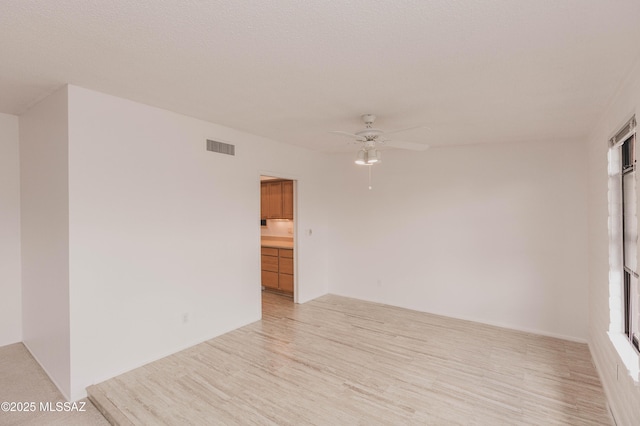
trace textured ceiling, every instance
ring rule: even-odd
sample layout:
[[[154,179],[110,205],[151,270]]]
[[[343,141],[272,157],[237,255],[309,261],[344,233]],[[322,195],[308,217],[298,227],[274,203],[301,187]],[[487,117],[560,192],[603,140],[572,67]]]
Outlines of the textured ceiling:
[[[66,82],[152,105],[285,142],[327,152],[345,146],[347,139],[327,133],[331,130],[359,131],[361,113],[378,114],[377,128],[390,129],[417,124],[428,124],[432,131],[416,130],[401,135],[404,140],[440,145],[498,142],[575,139],[585,136],[602,113],[640,53],[640,1],[636,0],[355,0],[345,1],[256,0],[230,1],[129,0],[0,0],[0,112],[19,114]]]

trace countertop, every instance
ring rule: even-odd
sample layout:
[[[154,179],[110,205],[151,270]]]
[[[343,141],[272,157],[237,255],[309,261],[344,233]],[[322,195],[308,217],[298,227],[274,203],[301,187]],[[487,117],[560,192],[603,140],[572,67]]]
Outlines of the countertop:
[[[279,237],[261,237],[261,246],[264,247],[274,248],[293,249],[293,238]]]

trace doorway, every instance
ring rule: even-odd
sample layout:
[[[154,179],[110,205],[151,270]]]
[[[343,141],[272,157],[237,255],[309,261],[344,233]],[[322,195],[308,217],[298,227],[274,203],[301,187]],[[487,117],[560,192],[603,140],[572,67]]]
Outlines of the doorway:
[[[296,296],[295,249],[295,231],[296,227],[295,206],[295,193],[296,185],[294,180],[274,176],[260,175],[260,197],[261,261],[261,291],[287,298],[293,302]]]

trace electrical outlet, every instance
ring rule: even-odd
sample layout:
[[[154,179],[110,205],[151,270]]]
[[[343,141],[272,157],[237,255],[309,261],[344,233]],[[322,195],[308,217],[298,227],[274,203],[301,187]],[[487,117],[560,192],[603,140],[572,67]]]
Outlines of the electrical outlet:
[[[189,322],[189,314],[187,313],[183,313],[182,316],[182,323],[185,324]]]

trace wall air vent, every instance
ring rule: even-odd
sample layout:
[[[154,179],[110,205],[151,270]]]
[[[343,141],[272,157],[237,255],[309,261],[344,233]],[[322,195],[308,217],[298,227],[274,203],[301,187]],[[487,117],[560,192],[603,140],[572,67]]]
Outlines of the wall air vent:
[[[230,155],[235,156],[235,145],[225,143],[207,139],[207,150],[210,151]]]

